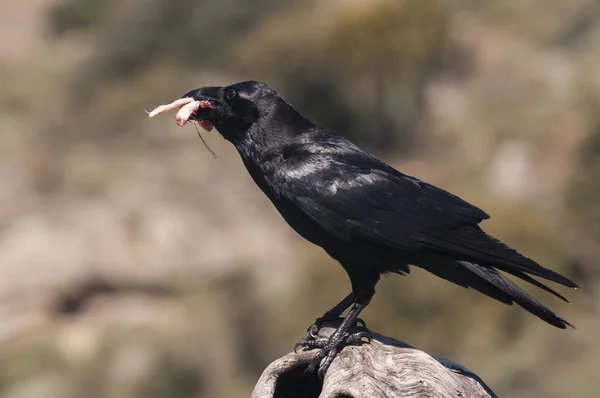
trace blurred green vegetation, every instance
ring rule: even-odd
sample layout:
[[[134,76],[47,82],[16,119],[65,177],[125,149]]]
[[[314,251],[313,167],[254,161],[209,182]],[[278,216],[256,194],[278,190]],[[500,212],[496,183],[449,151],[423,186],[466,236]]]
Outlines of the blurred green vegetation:
[[[0,19],[18,13],[43,20],[37,27],[39,37],[22,59],[5,58],[0,69],[0,200],[0,323],[0,395],[8,397],[173,397],[246,396],[267,363],[289,351],[312,321],[348,293],[350,287],[341,266],[291,232],[247,176],[234,150],[214,133],[204,136],[220,157],[216,161],[201,147],[193,130],[175,128],[170,117],[147,120],[142,110],[169,101],[196,87],[253,79],[267,81],[307,116],[347,136],[403,171],[453,191],[492,214],[482,227],[544,265],[576,279],[584,289],[564,294],[574,302],[568,306],[542,292],[533,294],[577,326],[577,331],[557,331],[520,309],[506,306],[415,269],[407,277],[384,277],[364,317],[370,328],[471,368],[502,397],[596,397],[600,391],[597,375],[600,368],[598,270],[600,250],[600,131],[598,127],[600,10],[594,0],[485,2],[476,0],[330,0],[320,1],[64,0],[6,5]],[[113,288],[91,292],[69,314],[56,310],[68,292],[82,290],[98,277]],[[2,46],[25,46],[17,29],[12,40]]]

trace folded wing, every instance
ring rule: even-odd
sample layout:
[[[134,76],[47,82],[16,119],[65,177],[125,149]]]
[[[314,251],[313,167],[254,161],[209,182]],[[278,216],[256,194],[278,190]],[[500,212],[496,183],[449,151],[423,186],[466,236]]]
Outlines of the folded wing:
[[[350,241],[362,239],[397,250],[412,251],[424,249],[446,254],[458,260],[470,261],[483,266],[494,267],[512,274],[540,287],[538,282],[523,273],[532,274],[571,287],[576,287],[575,283],[555,272],[545,268],[482,231],[477,224],[489,217],[485,212],[450,193],[413,177],[402,174],[384,163],[357,149],[353,150],[337,151],[333,148],[329,151],[312,151],[308,148],[304,151],[295,150],[295,156],[286,160],[278,175],[281,196],[292,203],[326,231],[340,239]],[[296,170],[305,170],[301,174]]]

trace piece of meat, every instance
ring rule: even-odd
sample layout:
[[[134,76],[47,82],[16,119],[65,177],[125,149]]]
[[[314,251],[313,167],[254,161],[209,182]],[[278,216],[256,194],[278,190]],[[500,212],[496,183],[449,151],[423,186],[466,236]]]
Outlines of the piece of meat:
[[[188,122],[191,115],[201,108],[210,108],[211,106],[210,101],[204,100],[197,101],[189,97],[176,100],[169,104],[161,105],[155,108],[152,112],[148,112],[150,118],[160,114],[164,114],[173,109],[180,107],[175,119],[178,126],[182,126]],[[213,127],[211,123],[203,120],[197,120],[201,127],[208,131],[211,131]]]
[[[181,107],[176,116],[176,124],[179,126],[183,126],[189,120],[190,116],[200,108],[200,101],[193,101]]]
[[[173,103],[161,105],[155,108],[152,112],[148,112],[149,118],[152,118],[157,115],[166,113],[171,110],[188,104],[195,101],[193,100],[195,99],[188,97],[182,98],[171,102]]]

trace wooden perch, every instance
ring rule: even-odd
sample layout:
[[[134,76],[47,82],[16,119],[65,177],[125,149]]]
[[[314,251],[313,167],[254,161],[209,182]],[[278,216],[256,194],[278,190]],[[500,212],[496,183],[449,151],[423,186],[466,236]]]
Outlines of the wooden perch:
[[[442,398],[474,397],[497,398],[479,377],[465,367],[448,360],[431,356],[402,342],[371,332],[373,336],[372,343],[358,346],[347,346],[338,355],[327,372],[322,382],[315,374],[304,376],[303,371],[318,350],[305,351],[300,348],[297,353],[292,352],[270,364],[264,371],[253,391],[252,398],[391,398],[431,397]],[[327,324],[319,331],[319,339],[326,339],[334,330],[335,324]]]

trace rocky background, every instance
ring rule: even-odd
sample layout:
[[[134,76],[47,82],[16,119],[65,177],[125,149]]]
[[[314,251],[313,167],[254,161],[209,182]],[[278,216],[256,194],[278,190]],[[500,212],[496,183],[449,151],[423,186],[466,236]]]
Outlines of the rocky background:
[[[0,4],[0,396],[13,398],[142,397],[246,397],[266,364],[289,351],[313,320],[349,291],[343,268],[293,233],[250,179],[232,147],[213,132],[203,135],[218,156],[216,161],[198,139],[192,126],[177,128],[171,116],[148,120],[143,110],[167,102],[196,87],[253,79],[267,81],[306,115],[342,133],[408,174],[415,175],[456,193],[492,214],[483,227],[546,266],[577,280],[583,289],[563,292],[574,302],[567,305],[542,292],[533,293],[577,326],[577,330],[558,331],[516,307],[508,307],[415,269],[410,276],[385,278],[364,317],[370,328],[472,368],[502,397],[597,397],[600,393],[600,293],[598,287],[600,248],[600,4],[593,0],[369,0],[22,0]]]

